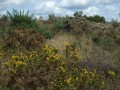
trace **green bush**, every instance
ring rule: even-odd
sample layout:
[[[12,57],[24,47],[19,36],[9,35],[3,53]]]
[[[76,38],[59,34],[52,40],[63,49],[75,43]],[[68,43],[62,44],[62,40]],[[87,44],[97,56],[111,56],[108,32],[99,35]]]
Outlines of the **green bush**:
[[[54,25],[54,28],[58,30],[60,30],[64,29],[64,22],[65,20],[61,18],[57,19],[57,20]]]
[[[41,33],[45,38],[51,38],[53,35],[51,31],[47,30],[47,27],[43,25],[40,26],[39,25],[37,31]]]
[[[93,38],[93,42],[95,42],[95,43],[103,48],[104,48],[109,45],[106,44],[108,43],[106,38],[102,35],[97,35],[99,36],[94,35],[96,36],[93,36],[92,40]]]
[[[42,33],[45,38],[51,38],[52,37],[52,33],[46,29],[48,28],[46,27],[41,25],[41,26],[38,24],[36,19],[33,14],[29,14],[29,10],[26,12],[23,11],[25,10],[21,11],[22,10],[18,11],[14,9],[13,10],[11,14],[8,10],[7,15],[10,19],[11,21],[11,27],[17,29],[31,29],[36,30],[41,33]]]
[[[86,14],[84,17],[89,20],[95,22],[101,22],[105,23],[106,21],[104,17],[102,16],[96,15],[92,16],[88,16],[87,18]]]
[[[49,38],[49,39],[53,37],[53,34],[49,31],[44,32],[43,34],[45,38]]]
[[[55,19],[55,15],[54,14],[50,14],[48,15],[49,19],[50,20],[54,20]]]
[[[36,20],[37,19],[35,19],[33,14],[30,15],[29,13],[29,9],[26,13],[23,9],[23,12],[22,10],[18,11],[14,9],[13,10],[11,14],[8,10],[7,12],[7,16],[10,18],[11,22],[11,26],[14,28],[24,29],[29,28],[36,28],[38,26]]]
[[[81,17],[83,14],[83,12],[81,11],[75,11],[74,16],[76,18]]]
[[[115,28],[120,26],[120,22],[119,24],[118,20],[111,19],[113,20],[111,22],[113,27]]]

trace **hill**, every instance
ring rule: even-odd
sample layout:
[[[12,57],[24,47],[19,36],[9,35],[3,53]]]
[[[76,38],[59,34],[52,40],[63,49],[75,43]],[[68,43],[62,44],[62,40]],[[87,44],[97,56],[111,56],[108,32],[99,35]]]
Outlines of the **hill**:
[[[52,17],[47,20],[40,19],[36,19],[31,15],[28,14],[29,12],[25,14],[21,12],[16,13],[14,10],[12,14],[8,12],[8,16],[2,16],[0,19],[0,89],[3,90],[67,90],[81,90],[79,89],[86,90],[119,90],[120,88],[119,84],[120,84],[120,43],[120,27],[118,22],[117,26],[111,22],[100,22],[93,19],[89,19],[83,16],[73,17]],[[66,24],[69,24],[66,29]]]

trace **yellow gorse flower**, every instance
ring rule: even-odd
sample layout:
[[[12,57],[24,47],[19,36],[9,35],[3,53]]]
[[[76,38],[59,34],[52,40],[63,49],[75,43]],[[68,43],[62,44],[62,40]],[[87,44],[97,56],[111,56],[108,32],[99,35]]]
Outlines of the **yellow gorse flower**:
[[[27,67],[27,64],[25,62],[19,61],[11,60],[9,61],[4,63],[5,66],[8,67],[14,67],[18,68],[19,66],[23,66]]]
[[[111,70],[109,70],[108,73],[109,75],[114,76],[115,76],[115,72]]]
[[[69,46],[69,43],[65,42],[64,44],[65,46]]]
[[[66,72],[65,67],[64,69],[61,65],[60,68],[63,73],[65,73]]]
[[[71,77],[67,79],[66,82],[69,84],[71,82],[72,78]]]

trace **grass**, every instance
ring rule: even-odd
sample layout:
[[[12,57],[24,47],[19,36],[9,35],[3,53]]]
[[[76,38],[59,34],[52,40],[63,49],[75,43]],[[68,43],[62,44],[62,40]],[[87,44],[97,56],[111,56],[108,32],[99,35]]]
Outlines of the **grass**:
[[[46,40],[46,44],[51,45],[49,46],[53,45],[57,46],[56,47],[60,49],[60,51],[61,55],[64,51],[65,47],[65,43],[71,44],[72,43],[76,42],[76,38],[72,35],[67,33],[63,33],[61,32],[56,35],[51,39]]]

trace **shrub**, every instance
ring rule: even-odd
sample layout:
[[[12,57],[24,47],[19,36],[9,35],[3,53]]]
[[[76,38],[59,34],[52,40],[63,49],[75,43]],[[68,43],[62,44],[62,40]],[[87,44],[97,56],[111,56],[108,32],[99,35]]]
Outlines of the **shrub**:
[[[89,17],[85,16],[86,20],[87,19],[94,22],[101,22],[105,23],[106,21],[104,17],[97,15],[93,15],[95,16],[87,16]]]
[[[104,77],[102,74],[98,74],[97,75],[96,70],[92,71],[88,71],[87,69],[81,67],[81,65],[80,67],[78,63],[80,62],[80,59],[78,55],[77,54],[77,50],[75,46],[73,45],[75,44],[69,45],[67,43],[66,47],[66,51],[65,49],[66,55],[65,61],[62,61],[59,67],[59,71],[56,79],[55,80],[55,85],[54,83],[55,90],[66,90],[64,89],[73,90],[77,90],[81,89],[83,90],[87,90],[87,89],[91,90],[95,89],[93,90],[100,88],[98,89],[103,89],[105,88],[105,84]]]
[[[106,42],[103,36],[99,36],[95,38],[93,38],[93,40],[94,42],[103,47],[105,46]]]
[[[56,21],[54,23],[54,27],[55,31],[58,31],[63,30],[65,25],[64,26],[66,19],[64,18],[58,17]]]
[[[10,27],[9,26],[9,21],[7,16],[5,15],[4,15],[0,17],[0,37],[1,37],[5,36],[6,32]]]
[[[75,11],[74,16],[76,18],[81,17],[83,14],[83,12],[81,11]]]
[[[52,37],[52,33],[49,31],[48,31],[46,27],[41,25],[42,26],[38,25],[36,18],[35,19],[34,14],[30,14],[29,11],[29,9],[26,13],[23,9],[23,12],[22,10],[18,11],[14,9],[13,10],[11,14],[8,10],[7,14],[11,21],[11,27],[15,29],[21,29],[19,30],[29,29],[27,30],[32,29],[38,31],[46,38],[51,38]]]
[[[54,24],[54,28],[59,31],[60,30],[64,29],[64,22],[65,20],[61,18],[57,19],[57,20]]]
[[[100,46],[105,49],[110,50],[114,47],[112,46],[116,46],[116,44],[115,40],[111,35],[110,37],[105,35],[99,35],[95,37],[93,37],[93,41]]]
[[[33,14],[30,15],[29,13],[29,9],[26,13],[23,9],[23,12],[22,10],[18,11],[14,9],[13,10],[11,14],[8,10],[7,12],[7,16],[10,18],[11,22],[11,26],[14,28],[21,29],[32,28],[36,28],[38,26],[36,22],[36,19],[35,19]]]
[[[77,90],[81,89],[84,90],[88,89],[93,90],[101,89],[101,90],[105,89],[106,85],[105,78],[104,80],[104,76],[102,73],[100,74],[97,73],[96,69],[95,69],[92,71],[87,70],[86,68],[82,68],[79,64],[80,60],[79,56],[77,54],[77,50],[75,45],[73,44],[70,45],[66,43],[65,56],[65,57],[62,56],[58,54],[59,49],[54,46],[55,47],[51,47],[47,45],[45,45],[41,51],[41,52],[34,51],[30,52],[26,52],[22,53],[19,55],[13,55],[10,60],[3,63],[2,64],[2,70],[0,74],[1,75],[0,82],[1,83],[0,86],[2,89],[9,89],[7,88],[14,89],[12,88],[16,89],[37,90],[39,87],[39,89],[52,90]]]
[[[49,38],[49,39],[53,37],[53,35],[51,31],[46,29],[48,29],[46,26],[42,25],[38,27],[37,31],[41,33],[45,38]]]
[[[55,19],[55,15],[53,14],[49,14],[48,16],[49,20],[54,20]]]
[[[111,23],[114,28],[119,27],[120,26],[120,22],[119,24],[118,20],[116,20],[112,19]]]
[[[8,49],[13,48],[14,49],[23,47],[28,50],[36,49],[39,48],[40,49],[42,45],[44,37],[42,36],[44,35],[42,35],[38,32],[34,30],[28,29],[24,30],[13,30],[9,31],[8,35],[4,38],[5,45]]]

